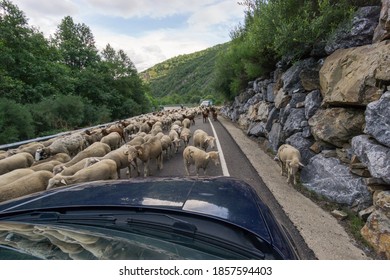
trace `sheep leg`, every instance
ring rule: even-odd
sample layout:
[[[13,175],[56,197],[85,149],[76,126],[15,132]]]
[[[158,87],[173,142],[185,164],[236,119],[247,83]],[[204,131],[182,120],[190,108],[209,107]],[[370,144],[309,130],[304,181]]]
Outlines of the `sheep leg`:
[[[188,169],[190,165],[186,159],[184,159],[184,165],[187,176],[191,175],[189,173],[189,169]]]
[[[150,160],[149,158],[145,163],[144,161],[144,177],[148,177],[146,176],[151,175],[150,172],[149,168]]]

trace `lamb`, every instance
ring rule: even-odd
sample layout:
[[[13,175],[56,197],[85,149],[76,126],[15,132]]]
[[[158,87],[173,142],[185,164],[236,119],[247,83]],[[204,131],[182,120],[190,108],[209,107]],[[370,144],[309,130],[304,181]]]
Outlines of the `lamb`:
[[[46,190],[56,187],[78,183],[100,180],[118,179],[117,171],[117,167],[115,161],[110,159],[103,159],[87,167],[80,170],[73,175],[69,176],[65,176],[61,174],[57,174],[49,180],[47,186]]]
[[[294,184],[295,186],[297,182],[296,178],[296,174],[300,166],[302,167],[304,166],[301,162],[301,156],[299,150],[292,146],[288,144],[284,144],[279,147],[277,154],[274,159],[275,160],[279,160],[281,163],[281,176],[286,168],[287,174],[287,182],[290,182],[291,175],[292,176],[294,180]]]
[[[104,143],[108,145],[111,149],[112,150],[114,150],[120,147],[121,146],[121,142],[122,138],[120,134],[117,132],[113,132],[109,134],[102,137],[103,138],[99,141],[102,143]]]
[[[185,147],[187,147],[189,143],[189,141],[192,136],[192,132],[187,128],[183,128],[180,133],[180,139],[182,139],[184,143]]]
[[[102,157],[111,151],[111,149],[109,145],[102,142],[96,142],[91,145],[82,151],[77,154],[74,158],[62,165],[56,167],[57,171],[53,169],[54,174],[61,172],[64,168],[69,167],[75,164],[83,159],[90,157]]]
[[[46,158],[50,156],[54,155],[58,153],[65,153],[71,156],[75,156],[79,152],[83,150],[86,146],[86,141],[80,132],[66,136],[62,137],[54,141],[50,146],[42,148],[37,150],[35,157],[38,162],[42,157]]]
[[[141,145],[134,146],[135,150],[129,148],[125,154],[128,155],[128,162],[134,161],[134,158],[137,157],[144,163],[144,177],[151,175],[150,171],[150,167],[149,167],[151,159],[155,158],[157,163],[157,167],[159,170],[163,169],[162,147],[161,140],[156,137],[152,137],[149,141]]]
[[[13,182],[6,185],[0,187],[0,202],[12,199],[26,195],[45,190],[47,185],[49,181],[53,176],[52,172],[44,170],[42,171],[38,171],[33,173],[29,175],[24,176],[17,180]]]
[[[34,157],[29,153],[25,152],[21,152],[16,154],[0,160],[0,175],[1,175],[16,169],[30,167],[34,162]]]
[[[35,171],[30,168],[22,168],[20,169],[16,169],[0,176],[0,187],[6,185],[15,181],[23,177],[31,174],[35,172]]]
[[[217,167],[220,164],[219,159],[219,152],[215,151],[206,152],[200,149],[193,146],[188,146],[184,149],[183,154],[184,165],[186,172],[187,176],[189,176],[189,169],[190,165],[195,165],[197,174],[199,177],[199,169],[203,168],[204,172],[204,175],[206,175],[206,169],[211,159]]]
[[[214,148],[215,144],[215,137],[211,136],[210,136],[204,131],[200,129],[198,129],[194,132],[193,137],[193,145],[202,149],[205,151],[206,151],[209,146],[212,150]]]

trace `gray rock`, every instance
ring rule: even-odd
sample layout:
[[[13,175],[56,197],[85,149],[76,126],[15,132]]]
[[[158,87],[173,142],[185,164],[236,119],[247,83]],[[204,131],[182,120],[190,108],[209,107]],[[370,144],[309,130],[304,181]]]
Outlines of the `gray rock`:
[[[273,123],[278,119],[279,119],[279,114],[280,110],[275,107],[273,107],[270,111],[268,115],[268,118],[266,124],[266,129],[269,133],[271,131]]]
[[[390,148],[390,90],[389,92],[384,93],[379,100],[369,103],[366,109],[365,116],[366,124],[364,132],[373,136],[377,141],[386,146]]]
[[[262,137],[266,137],[268,133],[265,128],[265,123],[263,122],[257,122],[255,123],[249,127],[248,132],[247,131],[248,136]]]
[[[309,160],[314,156],[317,155],[309,149],[313,144],[315,140],[311,139],[305,138],[301,132],[294,134],[288,138],[286,139],[286,143],[289,144],[293,146],[299,150],[301,155],[301,161],[304,165],[308,164]]]
[[[270,143],[270,145],[274,152],[278,152],[277,151],[279,147],[284,141],[285,140],[282,131],[282,127],[280,123],[274,123],[272,126],[272,128],[268,135],[268,139]]]
[[[305,115],[306,119],[308,119],[312,117],[320,106],[321,106],[322,98],[321,94],[319,90],[315,90],[313,91],[312,91],[306,96],[305,101]]]
[[[333,53],[335,50],[340,49],[355,47],[371,44],[376,26],[378,25],[381,7],[377,6],[371,6],[369,7],[363,7],[358,9],[355,15],[352,20],[352,22],[344,26],[339,27],[334,36],[328,40],[327,44],[325,47],[325,51],[329,54]]]
[[[288,137],[295,133],[303,131],[302,130],[301,122],[306,120],[305,115],[305,109],[303,108],[292,108],[290,113],[285,123],[283,128],[283,132],[285,135],[285,137]]]
[[[372,139],[367,135],[360,135],[352,138],[352,149],[353,153],[357,155],[358,159],[367,166],[370,173],[373,177],[383,179],[386,183],[390,184],[390,148],[382,145]]]
[[[319,154],[311,158],[309,164],[304,167],[301,172],[301,183],[308,189],[316,193],[325,197],[334,202],[351,207],[355,207],[359,210],[365,209],[372,204],[372,198],[370,193],[362,178],[351,174],[349,170],[348,166],[341,164],[339,160],[335,158],[326,158]]]
[[[304,102],[306,97],[306,93],[302,92],[294,92],[292,95],[292,97],[289,104],[291,108],[297,108],[300,106],[297,106],[299,103]]]
[[[269,85],[268,83],[267,89],[267,93],[265,97],[265,100],[268,102],[274,102],[275,98],[274,90],[275,84],[276,83],[270,83]]]

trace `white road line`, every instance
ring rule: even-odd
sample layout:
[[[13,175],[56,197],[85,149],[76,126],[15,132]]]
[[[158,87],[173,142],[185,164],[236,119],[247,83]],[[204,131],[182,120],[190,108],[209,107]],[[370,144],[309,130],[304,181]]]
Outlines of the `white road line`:
[[[230,176],[227,166],[222,149],[216,132],[214,127],[209,117],[208,120],[211,126],[216,142],[217,148],[219,152],[220,162],[222,169],[223,175],[226,176]]]

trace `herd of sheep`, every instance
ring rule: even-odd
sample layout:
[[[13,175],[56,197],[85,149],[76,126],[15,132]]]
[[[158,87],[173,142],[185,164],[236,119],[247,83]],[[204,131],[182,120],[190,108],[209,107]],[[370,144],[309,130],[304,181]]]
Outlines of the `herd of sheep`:
[[[190,176],[189,167],[193,164],[196,168],[196,174],[199,175],[199,170],[203,169],[204,175],[210,161],[219,164],[218,152],[206,150],[215,147],[215,138],[200,129],[192,130],[196,117],[204,112],[205,108],[197,107],[196,108],[169,110],[147,114],[123,120],[109,126],[75,132],[45,141],[28,143],[17,148],[5,151],[0,151],[0,202],[12,199],[29,194],[53,188],[77,183],[101,180],[121,179],[121,170],[127,168],[127,177],[142,176],[151,176],[150,161],[156,159],[157,169],[162,169],[164,161],[182,152],[186,175]],[[139,167],[141,163],[143,167],[143,175]]]

